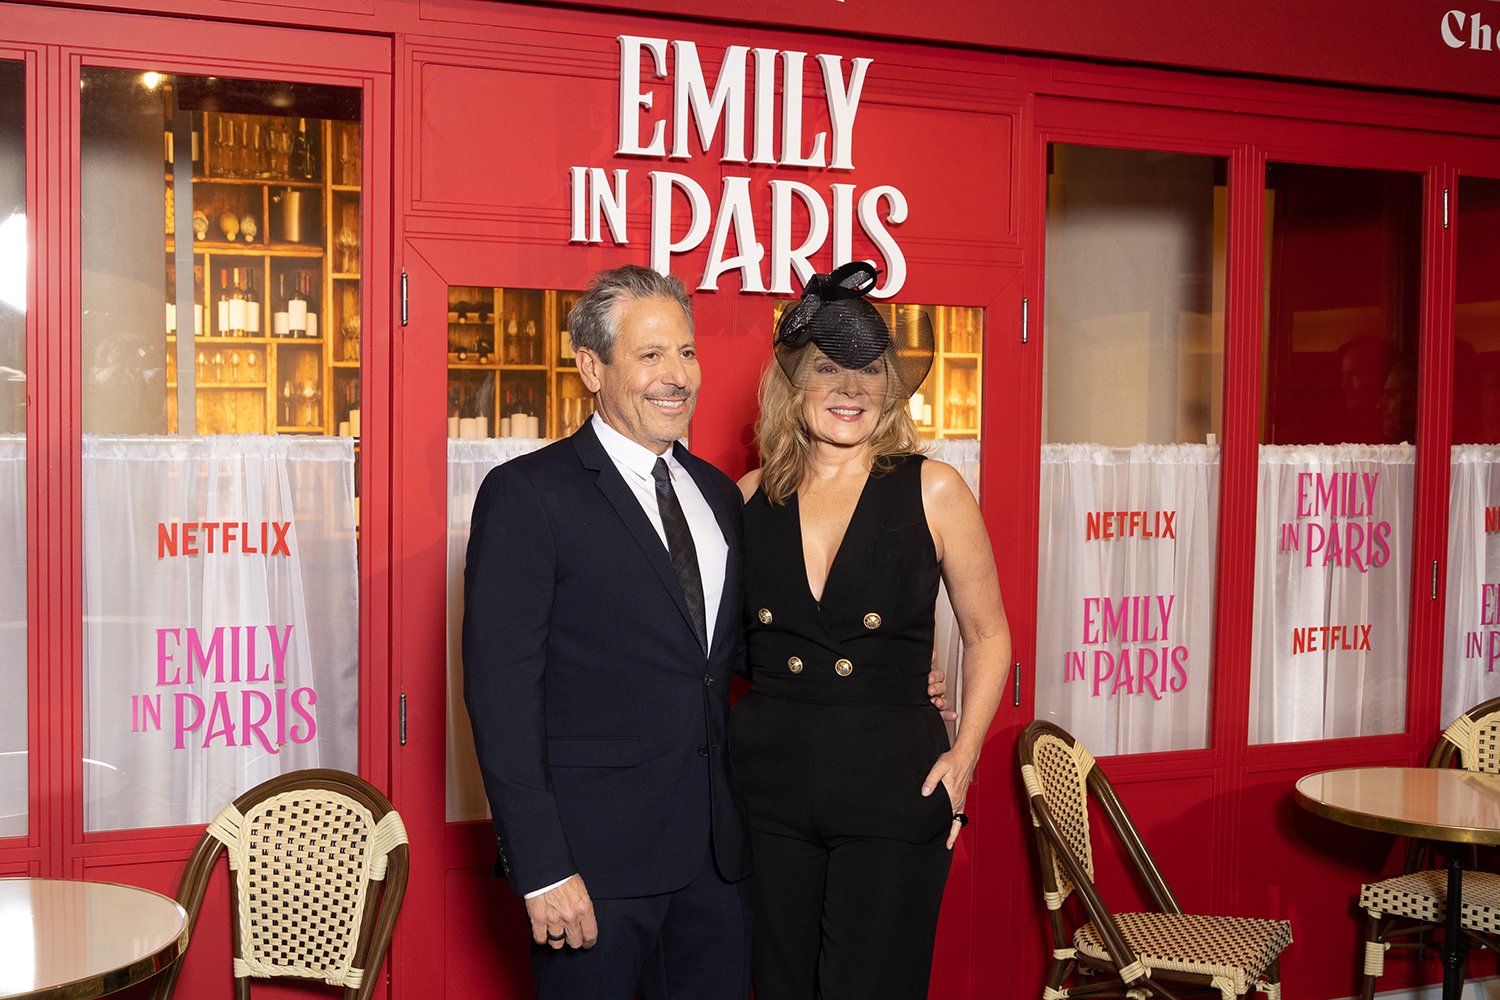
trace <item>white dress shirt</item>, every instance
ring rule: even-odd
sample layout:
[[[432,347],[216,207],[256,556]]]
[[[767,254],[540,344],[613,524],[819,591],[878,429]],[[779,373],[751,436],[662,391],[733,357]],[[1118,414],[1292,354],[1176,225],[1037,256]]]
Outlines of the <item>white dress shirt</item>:
[[[670,448],[662,457],[614,430],[596,412],[590,420],[597,437],[639,503],[666,549],[667,541],[656,498],[656,487],[653,472],[658,456],[665,458],[676,494],[681,505],[694,541],[704,593],[706,623],[710,644],[723,595],[727,565],[728,544],[710,507],[690,474],[675,458]],[[552,890],[565,883],[566,879],[525,894],[524,899],[530,899]]]
[[[656,498],[656,484],[652,473],[658,457],[665,458],[676,494],[681,505],[694,541],[703,589],[708,640],[712,643],[714,626],[722,600],[725,580],[728,545],[713,512],[690,474],[675,458],[671,448],[661,457],[613,429],[597,413],[591,419],[594,432],[644,511],[666,549],[667,541]]]

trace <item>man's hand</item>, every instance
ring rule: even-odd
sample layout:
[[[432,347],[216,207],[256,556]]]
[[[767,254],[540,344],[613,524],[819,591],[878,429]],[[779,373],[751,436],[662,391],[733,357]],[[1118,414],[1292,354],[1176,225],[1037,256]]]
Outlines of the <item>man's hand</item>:
[[[937,656],[935,648],[932,657],[932,669],[928,676],[928,685],[927,692],[932,703],[940,712],[942,718],[947,721],[953,721],[957,719],[957,713],[953,709],[945,696],[947,687],[945,672],[937,664]]]
[[[530,922],[534,941],[560,950],[565,945],[572,948],[592,948],[596,942],[598,933],[593,904],[581,877],[575,874],[562,884],[538,896],[525,900],[525,905]]]

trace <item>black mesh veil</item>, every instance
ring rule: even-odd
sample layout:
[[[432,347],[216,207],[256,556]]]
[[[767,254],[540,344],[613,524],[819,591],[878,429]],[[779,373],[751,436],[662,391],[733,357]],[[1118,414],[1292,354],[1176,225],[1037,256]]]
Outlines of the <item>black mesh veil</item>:
[[[908,398],[924,382],[934,359],[934,335],[932,321],[926,311],[909,307],[877,307],[864,297],[874,288],[879,271],[866,261],[844,263],[828,275],[815,274],[807,283],[800,301],[785,310],[776,327],[773,350],[784,373],[799,388],[816,391],[858,385],[872,392],[898,398]]]

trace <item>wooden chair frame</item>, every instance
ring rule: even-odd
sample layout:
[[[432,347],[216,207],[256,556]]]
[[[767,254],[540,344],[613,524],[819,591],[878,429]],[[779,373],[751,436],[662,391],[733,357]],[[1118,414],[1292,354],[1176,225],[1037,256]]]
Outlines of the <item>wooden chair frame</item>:
[[[365,885],[366,897],[353,961],[366,972],[360,984],[343,989],[343,1000],[368,1000],[381,978],[380,971],[389,947],[409,876],[409,852],[403,830],[400,841],[386,855],[384,879],[370,878]],[[376,824],[391,814],[399,825],[399,817],[386,796],[364,779],[346,772],[327,769],[310,769],[281,774],[245,792],[232,803],[241,814],[276,796],[299,791],[320,791],[341,794],[369,811]],[[188,912],[189,926],[195,928],[213,870],[227,846],[208,829],[187,861],[177,898]],[[234,959],[242,959],[239,899],[244,890],[243,873],[230,869],[231,936]],[[150,1000],[169,1000],[178,982],[183,958],[154,980]],[[250,976],[237,976],[234,981],[235,1000],[250,1000]]]

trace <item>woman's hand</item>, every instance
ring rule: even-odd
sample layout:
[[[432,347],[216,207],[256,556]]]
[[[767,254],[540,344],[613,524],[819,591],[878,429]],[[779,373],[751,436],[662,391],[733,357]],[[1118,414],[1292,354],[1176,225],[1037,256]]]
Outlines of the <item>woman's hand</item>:
[[[963,825],[957,814],[963,812],[968,788],[971,783],[977,760],[962,754],[954,749],[942,754],[934,763],[922,785],[922,796],[930,796],[941,782],[947,792],[955,814],[945,846],[951,850]]]
[[[931,671],[928,676],[928,683],[927,692],[930,702],[940,713],[941,718],[949,722],[957,720],[957,714],[946,696],[947,690],[946,676],[944,670],[937,663],[936,648],[932,655]]]

